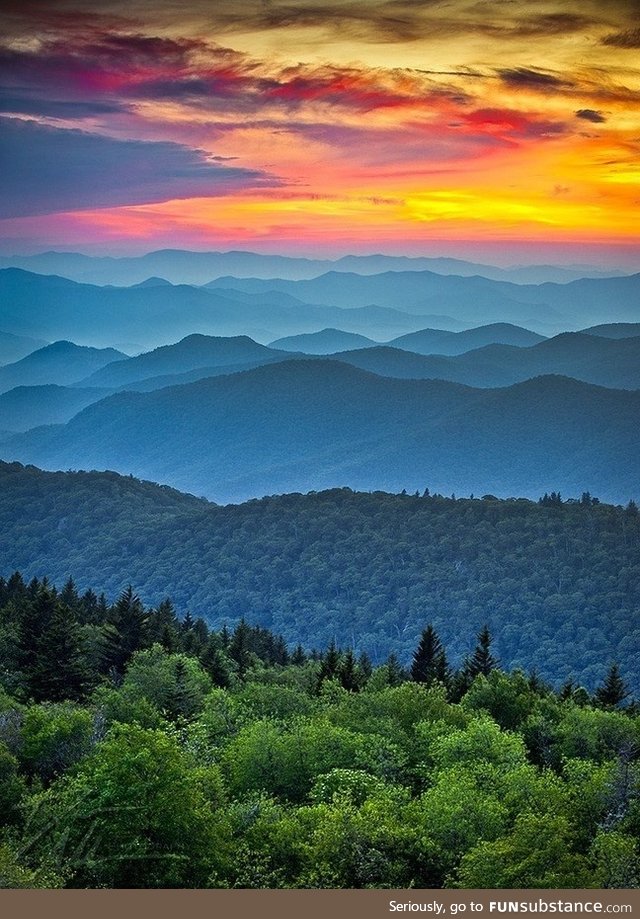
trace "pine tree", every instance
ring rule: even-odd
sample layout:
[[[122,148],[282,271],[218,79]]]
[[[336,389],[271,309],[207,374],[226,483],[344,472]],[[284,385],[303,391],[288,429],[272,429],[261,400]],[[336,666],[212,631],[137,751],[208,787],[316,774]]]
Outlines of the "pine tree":
[[[221,642],[217,635],[211,634],[201,654],[200,659],[202,664],[215,686],[222,688],[226,688],[230,686],[231,682],[231,670],[228,658],[220,646]]]
[[[250,642],[250,629],[243,617],[237,626],[229,643],[228,652],[230,658],[236,662],[238,670],[238,676],[243,679],[251,663]]]
[[[360,683],[358,676],[355,657],[352,649],[348,649],[344,655],[338,669],[338,675],[340,682],[344,689],[351,692],[359,691]]]
[[[148,642],[152,644],[159,641],[167,651],[174,651],[179,647],[180,625],[173,604],[169,599],[164,599],[157,608],[151,611],[148,618]]]
[[[128,662],[133,654],[148,645],[148,619],[141,601],[134,593],[130,584],[121,595],[114,607],[110,610],[109,623],[115,631],[110,634],[109,648],[106,661],[107,669],[119,674],[123,673]]]
[[[485,625],[478,634],[477,639],[478,643],[472,655],[467,661],[464,668],[469,677],[472,679],[479,675],[489,676],[487,675],[498,666],[499,660],[492,653],[490,649],[492,638],[487,625]]]
[[[167,714],[174,720],[181,718],[187,719],[192,717],[197,707],[197,700],[195,691],[189,680],[189,675],[184,657],[178,655],[175,659],[174,670],[174,683],[167,701]]]
[[[602,684],[596,691],[595,696],[596,703],[602,706],[611,708],[619,706],[629,694],[626,684],[621,678],[618,666],[616,662],[612,663]]]
[[[448,675],[448,667],[443,646],[432,625],[430,623],[422,633],[418,647],[414,653],[411,669],[411,679],[415,682],[423,683],[429,686],[438,681],[446,682]]]
[[[396,654],[392,652],[388,657],[385,665],[387,670],[387,681],[389,686],[393,687],[402,684],[407,678],[406,672],[400,664]]]
[[[568,701],[572,698],[577,687],[575,682],[573,679],[569,678],[563,685],[560,690],[558,696],[561,701]]]
[[[73,578],[69,577],[60,594],[60,601],[68,607],[77,612],[80,604],[80,600]]]
[[[359,657],[358,662],[358,671],[360,678],[361,685],[365,685],[373,673],[373,668],[370,657],[366,652],[362,652]]]
[[[333,638],[325,654],[322,656],[320,670],[318,676],[318,683],[317,688],[319,689],[323,682],[326,680],[334,679],[338,674],[341,662],[341,655],[337,648]]]
[[[294,650],[291,656],[290,661],[291,664],[297,666],[301,666],[307,661],[307,657],[303,648],[301,644],[298,644]]]
[[[37,660],[30,673],[29,687],[31,694],[36,701],[57,701],[70,700],[77,701],[83,697],[89,682],[89,674],[86,659],[82,648],[78,623],[72,610],[58,601],[48,624],[37,641]]]

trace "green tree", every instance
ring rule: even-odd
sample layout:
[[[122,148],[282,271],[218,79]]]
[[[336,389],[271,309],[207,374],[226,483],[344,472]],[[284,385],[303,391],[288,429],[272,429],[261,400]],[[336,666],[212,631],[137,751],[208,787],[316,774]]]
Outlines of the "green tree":
[[[211,689],[211,681],[197,659],[181,654],[169,654],[157,643],[152,648],[136,652],[131,659],[121,689],[122,696],[130,700],[147,699],[155,708],[169,718],[174,720],[179,717],[192,718],[203,708],[205,698]]]
[[[57,601],[54,606],[49,621],[41,633],[36,644],[36,657],[32,664],[30,671],[29,689],[36,701],[47,701],[80,700],[84,695],[90,683],[90,677],[87,660],[82,643],[80,629],[73,610]]]
[[[467,661],[464,668],[469,677],[473,680],[477,675],[482,675],[486,677],[499,665],[499,661],[491,652],[492,637],[487,625],[484,625],[478,634],[477,639],[477,645],[471,656]]]
[[[493,841],[482,841],[463,857],[455,880],[451,886],[467,888],[498,889],[512,889],[587,888],[593,886],[593,871],[586,857],[575,852],[573,832],[569,823],[563,816],[525,814],[518,818],[512,831],[509,835]]]
[[[33,799],[29,809],[23,849],[30,860],[36,860],[50,852],[70,876],[71,886],[121,888],[202,887],[221,863],[221,836],[199,777],[174,740],[160,731],[145,730],[133,725],[120,725],[73,774],[61,779],[47,791]]]
[[[430,623],[422,633],[419,644],[414,654],[411,669],[411,677],[412,681],[430,685],[435,682],[448,683],[448,667],[443,646],[432,625]]]
[[[596,691],[595,696],[596,702],[603,707],[612,708],[618,707],[629,695],[629,691],[620,674],[618,666],[616,662],[612,663],[602,684]]]

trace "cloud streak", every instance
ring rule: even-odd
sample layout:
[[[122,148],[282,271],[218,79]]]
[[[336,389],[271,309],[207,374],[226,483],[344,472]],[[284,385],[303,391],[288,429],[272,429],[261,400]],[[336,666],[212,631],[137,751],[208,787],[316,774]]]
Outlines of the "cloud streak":
[[[216,197],[245,189],[279,185],[278,181],[267,173],[228,165],[208,158],[203,152],[174,143],[123,141],[75,130],[62,130],[22,119],[0,117],[3,168],[0,173],[0,218],[19,217],[90,208],[149,203],[199,196]]]

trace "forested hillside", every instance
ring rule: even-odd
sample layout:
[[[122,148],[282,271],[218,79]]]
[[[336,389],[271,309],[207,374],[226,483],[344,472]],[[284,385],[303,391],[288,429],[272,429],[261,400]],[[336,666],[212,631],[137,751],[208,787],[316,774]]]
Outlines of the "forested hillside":
[[[379,663],[392,651],[407,661],[425,620],[433,622],[457,664],[469,650],[470,638],[486,621],[494,634],[496,653],[507,667],[534,668],[557,685],[572,677],[593,689],[613,659],[621,664],[634,691],[640,689],[640,522],[635,505],[615,507],[598,503],[588,493],[569,503],[555,494],[539,503],[523,500],[498,500],[490,496],[460,499],[437,496],[353,493],[350,489],[267,498],[237,506],[217,507],[193,497],[111,473],[45,473],[15,464],[0,464],[0,555],[5,577],[18,568],[28,577],[46,575],[60,586],[71,575],[83,590],[93,585],[113,599],[131,582],[146,603],[158,603],[170,595],[179,611],[201,616],[216,627],[242,619],[271,628],[307,648],[325,646],[333,639],[369,653]]]
[[[210,631],[201,620],[177,619],[170,601],[146,608],[128,587],[112,605],[90,589],[80,595],[71,581],[57,592],[44,581],[25,582],[18,573],[0,583],[0,879],[1,887],[417,888],[586,888],[638,886],[640,820],[639,719],[618,666],[612,665],[593,696],[569,682],[556,694],[535,675],[499,670],[488,629],[466,634],[472,650],[455,671],[433,626],[425,624],[407,670],[392,656],[381,666],[334,644],[310,657],[298,646],[292,652],[278,635],[240,622],[234,630]]]
[[[290,360],[244,372],[145,393],[123,392],[87,407],[64,426],[36,429],[3,442],[1,457],[53,469],[110,469],[161,482],[222,502],[239,501],[268,494],[344,486],[392,491],[424,489],[425,484],[444,493],[515,495],[534,498],[551,489],[578,496],[585,489],[616,503],[638,498],[637,457],[640,453],[640,392],[604,389],[561,377],[543,377],[498,390],[475,389],[437,380],[387,379],[334,360]]]

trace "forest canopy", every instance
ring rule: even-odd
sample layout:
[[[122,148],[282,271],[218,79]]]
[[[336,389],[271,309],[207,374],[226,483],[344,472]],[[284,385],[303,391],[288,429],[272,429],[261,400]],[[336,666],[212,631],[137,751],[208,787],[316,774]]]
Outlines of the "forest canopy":
[[[113,601],[129,583],[146,603],[157,604],[170,595],[179,613],[204,618],[212,627],[233,626],[241,620],[273,630],[307,649],[347,643],[381,664],[392,651],[406,666],[426,622],[432,622],[456,665],[469,653],[471,638],[486,622],[494,638],[496,653],[506,667],[534,668],[557,687],[570,678],[593,689],[616,659],[635,693],[640,687],[640,518],[632,501],[626,507],[603,504],[587,492],[569,499],[551,491],[537,502],[520,499],[499,500],[490,495],[458,499],[423,492],[416,494],[359,493],[346,489],[278,496],[221,507],[167,488],[110,473],[46,473],[31,467],[0,463],[0,554],[5,578],[18,568],[26,578],[47,576],[60,587],[72,576],[81,591],[93,586]]]

